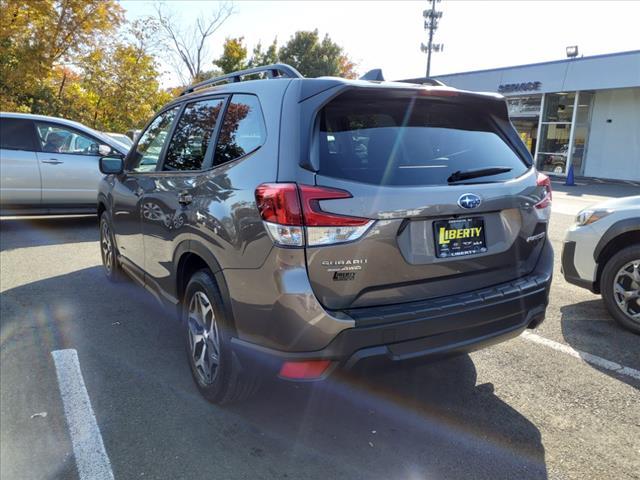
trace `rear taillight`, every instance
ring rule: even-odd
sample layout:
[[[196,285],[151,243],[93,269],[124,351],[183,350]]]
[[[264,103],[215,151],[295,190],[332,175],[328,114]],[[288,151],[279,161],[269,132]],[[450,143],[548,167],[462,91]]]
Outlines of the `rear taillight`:
[[[300,185],[299,188],[302,201],[302,206],[305,226],[362,226],[369,223],[369,219],[358,217],[353,217],[334,214],[322,211],[319,204],[320,200],[326,200],[352,198],[352,196],[349,192],[342,190],[325,187],[321,187],[305,185]]]
[[[283,225],[293,225],[302,226],[302,213],[296,184],[286,184],[263,184],[257,187],[255,194],[259,210],[263,220],[267,222]]]
[[[542,199],[537,203],[535,204],[535,208],[542,209],[550,206],[552,201],[552,191],[550,178],[542,173],[538,173],[537,178],[537,186],[542,188]]]
[[[326,245],[346,242],[355,240],[363,235],[374,221],[369,219],[335,214],[323,211],[320,207],[320,201],[338,199],[351,198],[351,194],[343,190],[307,185],[298,185],[291,183],[271,183],[258,186],[255,193],[258,208],[268,231],[275,243],[285,246],[303,246],[305,242],[303,227],[306,234],[306,244],[310,246]]]
[[[257,187],[255,193],[257,205],[266,228],[275,243],[286,246],[304,246],[304,238],[302,213],[296,184],[286,184],[263,184]]]

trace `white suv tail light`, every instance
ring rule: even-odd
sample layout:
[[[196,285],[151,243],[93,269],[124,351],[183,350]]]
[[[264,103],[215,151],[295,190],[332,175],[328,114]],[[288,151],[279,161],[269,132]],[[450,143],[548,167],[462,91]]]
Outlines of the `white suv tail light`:
[[[535,205],[536,208],[541,209],[545,208],[551,205],[552,199],[552,191],[550,178],[548,176],[538,172],[537,179],[537,186],[543,188],[542,199],[537,203]]]

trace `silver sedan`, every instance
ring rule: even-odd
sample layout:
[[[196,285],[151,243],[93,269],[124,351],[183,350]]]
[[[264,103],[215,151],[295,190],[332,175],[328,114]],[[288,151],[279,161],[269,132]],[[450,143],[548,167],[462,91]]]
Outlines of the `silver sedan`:
[[[96,211],[98,184],[102,176],[97,165],[101,154],[125,156],[128,151],[127,146],[104,134],[76,122],[60,118],[18,113],[0,113],[0,215],[17,214],[81,213]]]

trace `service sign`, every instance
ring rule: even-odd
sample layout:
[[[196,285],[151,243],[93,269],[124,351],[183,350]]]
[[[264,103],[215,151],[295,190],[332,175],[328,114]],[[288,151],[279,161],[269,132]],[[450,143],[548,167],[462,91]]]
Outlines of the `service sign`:
[[[502,84],[498,86],[498,92],[503,94],[508,93],[530,91],[537,91],[541,89],[542,82],[538,81],[532,81],[530,82],[514,83],[506,84]]]

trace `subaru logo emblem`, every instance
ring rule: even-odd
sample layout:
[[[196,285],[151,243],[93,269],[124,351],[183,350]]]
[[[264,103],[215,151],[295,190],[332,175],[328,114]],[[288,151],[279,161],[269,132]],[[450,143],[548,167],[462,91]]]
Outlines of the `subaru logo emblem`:
[[[466,193],[459,197],[458,201],[458,205],[463,208],[467,209],[471,209],[478,208],[481,203],[481,198],[477,195],[470,193]]]

